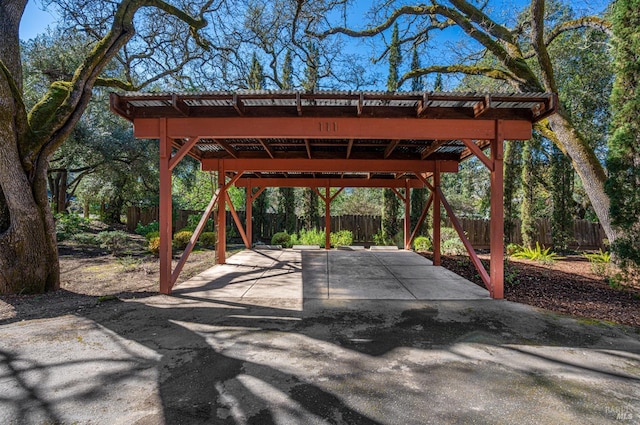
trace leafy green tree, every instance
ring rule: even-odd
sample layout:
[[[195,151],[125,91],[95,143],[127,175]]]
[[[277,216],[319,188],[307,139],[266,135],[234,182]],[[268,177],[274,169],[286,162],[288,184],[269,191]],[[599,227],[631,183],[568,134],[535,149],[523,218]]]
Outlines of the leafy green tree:
[[[520,180],[522,175],[521,164],[522,155],[521,150],[521,142],[509,141],[505,143],[504,158],[504,227],[505,241],[508,243],[514,242],[511,238],[515,225],[515,220],[519,218],[520,212],[516,198],[520,184]]]
[[[606,188],[611,201],[610,207],[614,226],[621,234],[612,245],[614,251],[623,263],[634,263],[636,268],[640,265],[640,118],[640,61],[637,56],[640,51],[640,0],[618,0],[613,3],[612,16],[614,36],[612,40],[616,74],[611,100],[613,112],[612,129],[607,160],[609,175]]]
[[[442,77],[442,73],[439,72],[436,74],[434,86],[434,91],[438,92],[443,91],[443,84]]]
[[[399,20],[407,23],[406,36],[399,43],[425,44],[434,50],[432,33],[454,28],[472,42],[467,46],[481,46],[477,50],[468,52],[458,60],[453,60],[451,55],[442,54],[443,62],[407,72],[399,79],[399,84],[418,75],[443,73],[481,76],[501,82],[512,90],[523,92],[558,92],[558,83],[555,77],[556,69],[550,55],[552,47],[560,35],[572,32],[591,30],[610,34],[610,23],[599,16],[580,16],[576,17],[551,10],[547,13],[545,0],[530,0],[530,6],[511,27],[498,22],[499,17],[492,16],[492,8],[484,8],[466,0],[442,1],[435,0],[427,4],[415,4],[393,1],[374,6],[372,16],[382,19],[367,24],[365,29],[360,30],[336,26],[330,27],[317,34],[321,39],[336,34],[343,34],[353,37],[375,37],[392,27]],[[568,154],[596,213],[608,236],[612,240],[616,238],[609,215],[609,199],[604,189],[606,173],[594,150],[577,129],[565,105],[561,104],[556,114],[537,124],[536,128]],[[472,58],[491,58],[495,64],[473,63]],[[331,22],[327,15],[320,15],[324,22]]]
[[[411,79],[411,91],[415,92],[424,90],[423,79],[421,75],[417,75]],[[416,70],[421,68],[420,61],[416,46],[412,49],[411,70]]]
[[[553,144],[551,155],[550,182],[550,188],[552,205],[551,224],[551,231],[553,246],[555,250],[567,250],[573,237],[573,218],[572,214],[573,206],[573,201],[572,197],[573,189],[573,181],[574,173],[569,159]]]
[[[399,217],[400,205],[399,200],[393,190],[389,189],[383,189],[382,210],[382,230],[384,238],[388,241],[393,241],[400,230],[399,221]],[[389,73],[387,83],[387,90],[391,92],[396,91],[398,87],[399,69],[402,60],[399,42],[399,32],[397,22],[393,28],[391,40],[389,47],[388,59],[389,63]]]
[[[158,81],[164,76],[156,70],[170,71],[172,65],[180,66],[192,59],[192,54],[207,45],[198,32],[208,24],[203,15],[213,5],[213,0],[200,4],[184,2],[185,9],[157,0],[125,0],[84,8],[72,0],[56,2],[63,21],[69,19],[69,32],[79,27],[92,36],[92,43],[87,45],[82,59],[71,75],[63,75],[50,84],[31,109],[27,111],[19,35],[19,27],[27,0],[16,0],[0,3],[0,124],[0,245],[0,292],[38,292],[58,289],[60,284],[55,228],[47,196],[47,172],[50,158],[69,136],[87,107],[94,87],[103,86],[124,89],[140,88],[146,82]],[[119,80],[104,72],[115,58],[123,69],[129,70],[127,81]],[[179,39],[176,35],[184,36],[181,50],[173,50],[162,62],[144,61],[163,49],[168,52]],[[148,53],[136,62],[129,61],[141,51]],[[157,33],[156,28],[166,25],[171,31]],[[120,55],[126,45],[128,52]],[[180,55],[180,63],[173,62]],[[128,43],[135,37],[135,44]]]
[[[387,83],[387,91],[393,92],[398,89],[399,69],[402,59],[399,41],[399,31],[397,21],[393,27],[391,42],[389,46],[388,60],[389,64],[389,73]]]
[[[254,90],[262,90],[266,88],[266,81],[262,65],[258,59],[256,53],[254,52],[252,57],[251,66],[247,80],[247,88]]]

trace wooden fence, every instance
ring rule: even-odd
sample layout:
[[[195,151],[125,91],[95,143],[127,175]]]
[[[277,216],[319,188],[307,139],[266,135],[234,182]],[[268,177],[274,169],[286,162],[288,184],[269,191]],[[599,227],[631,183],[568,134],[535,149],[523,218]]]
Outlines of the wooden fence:
[[[355,243],[366,244],[372,244],[374,235],[381,229],[381,216],[347,215],[331,216],[331,227],[332,231],[349,230],[353,233],[353,239]],[[605,232],[600,225],[586,220],[574,220],[574,240],[570,243],[570,247],[577,250],[585,250],[604,249]],[[490,220],[461,218],[460,222],[469,240],[476,249],[488,249],[490,241]],[[137,207],[129,207],[127,213],[127,229],[133,233],[138,223],[145,225],[153,221],[158,221],[159,211],[158,207],[141,208]],[[274,233],[282,230],[283,221],[277,213],[267,213],[262,229],[258,229],[254,226],[254,235],[261,235],[260,240],[268,243]],[[537,240],[543,246],[548,247],[552,245],[550,220],[544,219],[537,222],[538,235]],[[190,210],[175,210],[173,214],[173,229],[178,230],[185,227],[189,216],[194,215],[200,216],[202,212]],[[506,238],[507,241],[518,244],[522,243],[520,221],[516,220],[513,224],[512,230]],[[232,239],[240,239],[231,215],[227,210],[228,235]],[[324,229],[324,217],[319,217],[317,228]],[[243,223],[245,219],[245,211],[238,211],[239,218]],[[297,232],[303,227],[302,222],[299,217],[296,224]],[[448,218],[444,221],[443,226],[452,227]]]

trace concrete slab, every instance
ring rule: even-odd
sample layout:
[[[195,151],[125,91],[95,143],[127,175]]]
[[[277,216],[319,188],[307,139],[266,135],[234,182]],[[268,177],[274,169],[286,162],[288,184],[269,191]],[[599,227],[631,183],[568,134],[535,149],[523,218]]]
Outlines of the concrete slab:
[[[111,425],[116,424],[285,424],[289,425],[334,424],[422,425],[427,424],[636,424],[640,418],[640,333],[638,329],[564,316],[510,302],[490,300],[447,301],[307,299],[302,306],[294,299],[230,299],[204,300],[160,295],[138,299],[106,301],[64,316],[0,324],[0,423],[10,425],[71,424]]]
[[[286,250],[274,250],[242,251],[229,258],[227,264],[216,266],[177,286],[174,291],[175,295],[187,296],[200,299],[223,299],[236,298],[244,300],[285,299],[348,299],[361,300],[372,299],[383,300],[432,299],[463,300],[488,298],[488,291],[441,267],[435,267],[424,257],[408,251],[374,251],[310,250],[298,251]]]
[[[424,278],[418,279],[406,279],[404,278],[399,280],[403,286],[418,299],[425,300],[458,300],[491,299],[487,290],[475,285],[471,286],[463,279],[431,279],[426,282]]]
[[[385,300],[406,300],[415,299],[414,295],[410,292],[398,281],[394,279],[356,279],[344,276],[329,279],[329,299],[350,299],[355,300],[359,299],[364,300],[376,299]]]

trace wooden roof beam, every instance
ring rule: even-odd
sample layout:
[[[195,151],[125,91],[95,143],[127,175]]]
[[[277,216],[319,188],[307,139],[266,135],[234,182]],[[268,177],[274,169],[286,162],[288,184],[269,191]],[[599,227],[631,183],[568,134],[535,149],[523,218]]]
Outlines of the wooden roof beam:
[[[448,140],[434,140],[431,145],[426,148],[425,149],[421,154],[421,159],[423,160],[425,159],[435,152],[440,147],[445,144]]]
[[[234,158],[238,159],[238,153],[226,140],[222,139],[214,139],[214,141],[224,149],[228,154]]]
[[[389,144],[385,150],[384,155],[384,157],[385,159],[389,157],[395,149],[399,143],[400,142],[399,138],[398,140],[392,140]]]
[[[346,159],[349,159],[351,154],[354,142],[354,139],[349,139],[347,147]]]
[[[260,143],[267,153],[272,159],[276,157],[275,156],[272,147],[264,140],[260,138],[257,138],[258,142]]]
[[[239,116],[245,116],[245,107],[242,101],[235,92],[233,95],[232,104],[234,109],[235,109]]]
[[[305,138],[304,140],[307,153],[308,158],[311,159],[312,157],[311,149],[311,145],[309,139]]]

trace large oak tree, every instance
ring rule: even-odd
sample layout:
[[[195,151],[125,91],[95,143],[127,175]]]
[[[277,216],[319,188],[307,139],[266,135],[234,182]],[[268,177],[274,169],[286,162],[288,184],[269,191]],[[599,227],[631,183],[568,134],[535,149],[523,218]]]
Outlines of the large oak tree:
[[[568,32],[585,29],[595,30],[610,34],[611,24],[599,16],[584,16],[567,20],[553,20],[545,13],[545,0],[532,0],[528,9],[511,28],[494,20],[486,10],[489,2],[483,2],[484,8],[465,0],[433,1],[427,4],[410,4],[390,1],[380,2],[370,13],[374,21],[364,29],[357,29],[331,25],[324,31],[316,34],[320,39],[339,34],[361,38],[381,36],[397,22],[402,22],[405,26],[401,43],[417,45],[429,42],[435,32],[457,27],[467,38],[466,49],[466,59],[458,63],[446,62],[408,71],[400,79],[400,83],[417,76],[441,73],[475,75],[483,76],[505,83],[512,91],[525,92],[559,92],[549,48],[559,36]],[[597,215],[610,241],[615,241],[617,231],[612,227],[609,209],[610,200],[605,190],[606,173],[593,148],[575,126],[569,113],[561,103],[558,113],[537,124],[536,129],[553,142],[570,158]],[[484,65],[489,56],[493,65]],[[431,46],[432,50],[443,46]]]
[[[88,48],[86,55],[72,73],[52,82],[36,104],[28,111],[25,102],[19,35],[19,27],[27,0],[1,0],[0,5],[0,119],[0,293],[17,292],[38,292],[58,289],[60,281],[55,229],[47,194],[47,171],[51,156],[72,132],[89,103],[94,86],[106,86],[124,89],[138,89],[142,80],[149,83],[177,72],[192,59],[191,53],[207,45],[198,32],[208,24],[203,15],[213,10],[213,0],[180,3],[182,7],[160,0],[130,0],[95,2],[62,0],[56,2],[61,14],[70,22],[70,30],[80,30],[95,40]],[[122,81],[105,71],[114,58],[125,76]],[[140,27],[145,27],[145,36],[135,37]],[[166,35],[173,37],[174,44],[166,42]]]

